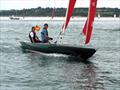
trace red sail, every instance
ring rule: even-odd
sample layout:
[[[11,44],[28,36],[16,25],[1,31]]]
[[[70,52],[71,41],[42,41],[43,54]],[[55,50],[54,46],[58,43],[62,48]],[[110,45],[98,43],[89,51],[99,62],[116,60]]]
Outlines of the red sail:
[[[96,12],[97,0],[90,0],[90,5],[89,9],[88,16],[87,20],[83,29],[83,32],[86,37],[85,45],[86,43],[87,45],[90,41],[91,36],[92,32],[93,25],[95,14],[96,16]]]
[[[77,0],[69,0],[69,3],[66,14],[66,18],[64,26],[62,32],[64,33],[69,23],[70,19],[72,15],[72,11],[73,12],[76,1]]]

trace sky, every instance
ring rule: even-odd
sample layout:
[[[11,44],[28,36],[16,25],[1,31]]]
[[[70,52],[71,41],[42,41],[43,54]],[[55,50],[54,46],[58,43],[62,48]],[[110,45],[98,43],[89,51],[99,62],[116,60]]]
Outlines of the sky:
[[[0,0],[0,10],[7,10],[16,9],[20,9],[18,10],[22,9],[26,8],[27,10],[27,8],[31,8],[44,7],[42,8],[49,7],[67,7],[69,0]],[[97,8],[98,7],[106,7],[115,8],[119,8],[120,10],[120,0],[98,0]],[[75,7],[89,7],[89,1],[91,0],[77,0]]]

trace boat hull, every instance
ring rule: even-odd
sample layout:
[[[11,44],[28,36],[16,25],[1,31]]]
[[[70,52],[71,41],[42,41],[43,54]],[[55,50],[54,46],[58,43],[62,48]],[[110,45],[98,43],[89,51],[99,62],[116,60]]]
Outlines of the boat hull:
[[[10,17],[10,20],[20,20],[20,18],[16,17],[12,18],[14,17]]]
[[[34,43],[20,42],[23,49],[26,50],[34,51],[48,53],[57,53],[70,55],[75,56],[79,56],[84,59],[87,59],[91,57],[96,51],[95,49],[91,48],[76,47],[64,45],[49,44],[39,43]]]

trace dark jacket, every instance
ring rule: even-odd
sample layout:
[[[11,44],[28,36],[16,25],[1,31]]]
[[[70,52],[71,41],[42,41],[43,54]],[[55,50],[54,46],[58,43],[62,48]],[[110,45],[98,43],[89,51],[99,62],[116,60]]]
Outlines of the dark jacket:
[[[33,31],[32,30],[29,34],[29,38],[32,43],[36,43],[40,42],[40,41],[37,36],[35,32]],[[33,33],[33,37],[31,37],[30,33],[32,32]]]

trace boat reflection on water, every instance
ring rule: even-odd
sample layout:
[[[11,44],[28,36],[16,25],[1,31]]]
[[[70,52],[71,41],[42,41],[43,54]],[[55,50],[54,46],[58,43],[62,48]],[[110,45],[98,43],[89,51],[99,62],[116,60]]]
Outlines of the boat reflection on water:
[[[82,75],[84,78],[84,82],[85,86],[83,86],[84,88],[84,90],[96,90],[96,73],[92,64],[89,64],[85,65],[83,70],[82,71],[81,77]]]
[[[83,90],[98,90],[98,89],[102,90],[106,90],[104,84],[104,83],[99,82],[103,79],[100,79],[96,71],[96,67],[91,63],[92,64],[86,64],[83,69],[82,72],[81,76],[83,77],[83,87],[82,85]]]
[[[70,64],[74,64],[69,66],[65,65],[67,66],[65,68],[67,69],[65,73],[66,74],[66,78],[70,80],[67,80],[71,82],[71,85],[70,85],[72,89],[70,90],[97,90],[97,81],[96,68],[92,62],[88,61],[84,61],[81,59],[76,58],[75,60],[75,58],[73,59],[70,58],[70,60],[69,58],[70,62],[74,62]],[[69,67],[69,71],[68,69]],[[104,90],[103,88],[102,90]]]
[[[35,79],[39,81],[39,83],[45,82],[42,84],[47,84],[49,88],[50,87],[53,87],[49,85],[53,84],[57,89],[59,87],[56,87],[60,85],[59,89],[62,88],[64,88],[66,90],[98,90],[96,89],[100,88],[100,90],[105,90],[104,87],[104,85],[101,85],[98,81],[98,77],[96,73],[97,68],[96,68],[92,62],[88,61],[84,61],[79,58],[79,59],[74,57],[70,57],[59,55],[55,57],[47,55],[48,56],[44,55],[31,53],[31,54],[28,55],[28,58],[31,59],[32,67],[36,68],[37,66],[38,70],[32,72],[38,74],[39,77],[35,77]],[[31,74],[34,76],[34,75],[36,76],[35,74]],[[41,77],[43,79],[38,79]],[[48,80],[48,82],[45,81]]]

